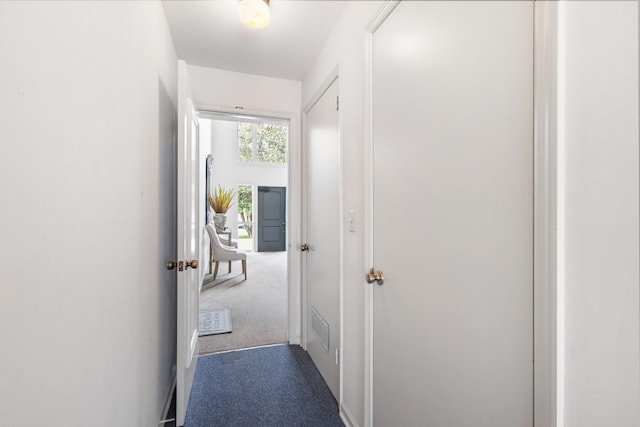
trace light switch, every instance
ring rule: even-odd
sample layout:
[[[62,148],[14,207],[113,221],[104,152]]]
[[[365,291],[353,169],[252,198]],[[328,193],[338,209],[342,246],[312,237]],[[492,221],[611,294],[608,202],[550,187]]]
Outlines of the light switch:
[[[348,227],[350,232],[355,232],[355,212],[354,210],[350,210],[348,214]]]

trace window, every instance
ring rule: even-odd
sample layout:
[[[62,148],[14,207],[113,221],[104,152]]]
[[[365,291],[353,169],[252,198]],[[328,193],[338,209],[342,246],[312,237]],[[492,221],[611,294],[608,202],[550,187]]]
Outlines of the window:
[[[280,125],[268,123],[261,123],[239,122],[237,125],[238,147],[238,160],[245,163],[261,163],[285,165],[287,160],[288,127]]]

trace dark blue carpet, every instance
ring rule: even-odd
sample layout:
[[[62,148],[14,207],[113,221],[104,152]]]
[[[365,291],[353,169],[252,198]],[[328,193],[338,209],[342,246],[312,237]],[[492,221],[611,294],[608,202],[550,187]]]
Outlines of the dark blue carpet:
[[[307,353],[299,346],[284,345],[242,351],[202,356],[198,360],[195,377],[187,412],[185,427],[216,427],[236,426],[241,427],[298,426],[343,426],[336,401]]]

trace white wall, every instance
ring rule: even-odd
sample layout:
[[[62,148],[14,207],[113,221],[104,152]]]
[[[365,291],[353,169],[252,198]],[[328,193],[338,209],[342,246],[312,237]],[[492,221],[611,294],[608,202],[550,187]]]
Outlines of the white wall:
[[[275,186],[286,187],[288,178],[287,165],[266,165],[244,164],[237,160],[237,122],[229,121],[201,119],[202,128],[201,135],[209,140],[202,141],[205,145],[210,145],[214,160],[211,181],[212,189],[219,185],[237,190],[238,185],[243,184],[258,186]],[[227,214],[227,226],[231,229],[233,238],[237,238],[238,214],[237,199]],[[253,221],[258,221],[256,216]]]
[[[355,210],[355,232],[350,232],[344,217],[344,280],[343,385],[342,404],[353,420],[360,425],[364,424],[364,271],[364,235],[363,231],[364,191],[364,98],[364,52],[365,28],[383,2],[375,1],[358,1],[348,3],[339,21],[335,26],[316,61],[302,82],[302,103],[305,107],[317,96],[327,78],[338,65],[339,69],[340,125],[340,137],[342,146],[343,178],[343,211],[346,216],[350,210]]]
[[[214,107],[218,107],[235,109],[237,113],[242,113],[242,110],[277,113],[298,113],[300,109],[300,98],[301,82],[260,76],[190,65],[188,67],[196,100],[200,109],[210,109]]]
[[[566,40],[559,59],[565,70],[559,82],[561,118],[560,127],[564,127],[565,149],[564,177],[565,207],[564,235],[565,241],[565,367],[565,426],[640,426],[639,268],[638,155],[638,2],[614,2],[562,2],[565,9],[564,19],[560,21],[561,35]]]
[[[160,2],[26,2],[4,1],[0,3],[0,183],[0,259],[2,270],[2,296],[0,300],[0,335],[4,341],[0,359],[0,420],[11,426],[156,426],[165,395],[169,389],[175,350],[175,274],[165,270],[163,264],[175,254],[175,203],[174,186],[175,140],[176,56]]]

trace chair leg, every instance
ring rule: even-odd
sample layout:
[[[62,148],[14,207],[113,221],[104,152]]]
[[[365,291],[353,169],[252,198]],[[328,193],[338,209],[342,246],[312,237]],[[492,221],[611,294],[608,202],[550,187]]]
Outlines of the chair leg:
[[[213,252],[212,243],[210,243],[209,259],[208,268],[208,273],[211,274],[212,274],[213,258]]]
[[[247,280],[247,273],[246,264],[246,260],[242,260],[242,272],[244,275],[245,280]]]
[[[228,273],[231,273],[231,261],[229,261],[228,264]]]
[[[213,274],[213,279],[215,280],[216,277],[218,272],[219,262],[220,261],[215,261],[215,266]]]

